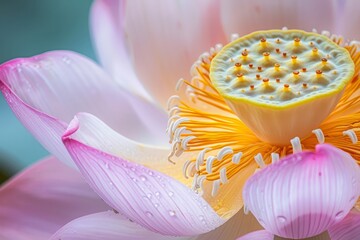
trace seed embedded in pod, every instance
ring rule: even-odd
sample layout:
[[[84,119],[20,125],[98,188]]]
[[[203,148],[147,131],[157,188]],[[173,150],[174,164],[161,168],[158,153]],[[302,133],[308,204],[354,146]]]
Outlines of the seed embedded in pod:
[[[237,39],[224,47],[213,59],[210,68],[210,76],[212,83],[238,117],[262,140],[277,145],[285,145],[295,136],[302,138],[312,134],[312,130],[317,128],[334,108],[340,98],[345,87],[354,75],[354,64],[347,50],[332,42],[329,38],[316,33],[297,30],[271,30],[256,32]],[[224,78],[231,73],[232,62],[225,61],[229,56],[241,62],[241,52],[237,50],[245,48],[251,53],[251,64],[258,67],[243,73],[248,82],[246,87],[251,90],[242,91],[232,88],[229,82]]]

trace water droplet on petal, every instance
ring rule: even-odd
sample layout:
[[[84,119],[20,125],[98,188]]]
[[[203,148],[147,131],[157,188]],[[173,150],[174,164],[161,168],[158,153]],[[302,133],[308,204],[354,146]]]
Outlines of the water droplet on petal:
[[[153,214],[150,212],[148,211],[145,213],[147,217],[153,217]]]
[[[246,216],[249,212],[249,210],[247,206],[247,205],[244,205],[244,213]]]
[[[280,223],[285,223],[287,221],[286,217],[282,216],[278,216],[277,218]]]
[[[141,181],[145,182],[147,179],[145,176],[141,175],[140,177]]]
[[[64,57],[62,58],[63,62],[66,62],[64,63],[69,64],[71,62],[69,58],[68,57]]]
[[[160,205],[157,203],[155,203],[154,206],[156,208],[158,208]]]
[[[340,211],[336,213],[335,218],[337,218],[338,219],[343,217],[344,216],[344,212],[342,211]]]
[[[169,214],[171,217],[175,217],[176,216],[176,212],[173,210],[169,210]]]
[[[171,191],[167,194],[171,197],[175,196],[173,195],[175,194]]]
[[[160,192],[156,192],[155,195],[158,199],[159,198],[161,197],[161,193]]]

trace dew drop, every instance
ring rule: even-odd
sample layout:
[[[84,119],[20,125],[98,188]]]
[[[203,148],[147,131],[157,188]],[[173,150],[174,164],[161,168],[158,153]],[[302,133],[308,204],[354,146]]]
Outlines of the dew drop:
[[[157,203],[155,203],[154,206],[156,208],[158,208],[160,205]]]
[[[153,214],[150,212],[148,211],[145,213],[147,217],[153,217]]]
[[[71,62],[69,58],[68,57],[64,57],[62,58],[63,62],[66,62],[64,63],[69,64]]]
[[[278,216],[277,218],[280,223],[285,223],[287,221],[286,217],[282,216]]]
[[[168,196],[173,197],[174,195],[174,194],[171,190],[169,193],[168,191]]]
[[[161,196],[161,193],[159,192],[155,192],[155,196],[158,198],[162,197]]]
[[[146,180],[147,182],[147,178],[145,176],[141,175],[140,177],[141,181],[145,182]]]
[[[202,215],[201,215],[198,217],[200,221],[203,221],[204,220],[204,216]]]
[[[338,218],[336,219],[341,218],[344,216],[344,212],[342,211],[340,211],[335,214],[335,218]]]
[[[169,214],[171,217],[175,217],[176,216],[176,212],[173,210],[169,210]]]
[[[148,199],[152,198],[152,194],[150,193],[148,193],[147,196],[147,198],[150,198]]]
[[[249,210],[247,206],[248,205],[244,205],[244,214],[247,215],[249,214]]]

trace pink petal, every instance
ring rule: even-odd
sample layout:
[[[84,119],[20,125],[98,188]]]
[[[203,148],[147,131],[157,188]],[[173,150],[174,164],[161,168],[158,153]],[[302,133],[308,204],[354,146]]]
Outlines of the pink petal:
[[[330,236],[332,240],[354,240],[359,238],[360,234],[360,213],[357,209],[353,209],[342,221],[335,225],[330,227],[328,231]]]
[[[237,33],[241,36],[256,31],[270,29],[280,29],[284,27],[299,29],[310,31],[314,28],[320,31],[325,30],[333,30],[335,23],[335,1],[323,0],[319,0],[315,1],[311,0],[296,1],[282,0],[271,1],[265,0],[254,0],[250,1],[244,0],[223,0],[221,7],[221,17],[225,32],[229,36],[233,33]]]
[[[110,209],[90,188],[78,172],[62,164],[55,157],[51,157],[37,163],[14,178],[0,188],[0,239],[5,240],[38,240],[47,239],[64,224],[76,218],[93,213]]]
[[[260,223],[265,229],[274,234],[282,237],[291,238],[305,238],[314,236],[320,234],[336,223],[342,220],[352,208],[359,196],[360,192],[360,168],[350,155],[330,145],[324,144],[316,146],[315,152],[303,152],[291,155],[286,157],[280,162],[273,164],[262,170],[249,179],[244,188],[244,202],[257,218]]]
[[[100,60],[106,71],[110,73],[121,86],[130,91],[145,97],[149,98],[149,97],[145,90],[135,75],[133,67],[130,61],[130,57],[127,49],[125,39],[123,28],[125,1],[123,0],[97,0],[92,4],[90,23],[95,46]]]
[[[49,151],[63,161],[71,164],[70,158],[61,142],[61,135],[66,129],[67,124],[77,112],[82,111],[90,112],[99,116],[106,120],[114,129],[128,137],[141,141],[154,143],[165,142],[165,134],[161,134],[166,125],[166,118],[164,113],[142,99],[121,90],[100,68],[87,58],[71,52],[61,51],[55,51],[24,59],[15,59],[0,66],[0,88],[13,111],[22,122],[45,147]],[[147,114],[146,119],[143,115]]]
[[[236,239],[238,240],[272,240],[274,239],[274,235],[270,233],[265,230],[260,230],[258,231],[252,232],[243,236],[239,238]]]
[[[343,35],[346,39],[356,40],[360,40],[360,33],[358,29],[358,24],[360,20],[359,10],[360,8],[360,2],[355,0],[348,0],[346,1],[338,1],[337,12],[337,19],[338,19],[336,32],[339,34]]]
[[[154,163],[164,159],[156,159],[157,153],[156,148],[151,152],[148,146],[126,141],[118,135],[109,135],[109,131],[102,127],[101,121],[88,114],[78,114],[76,118],[72,121],[67,132],[63,137],[63,142],[86,180],[105,202],[128,218],[152,231],[168,235],[185,236],[196,235],[213,230],[224,222],[212,209],[206,201],[183,184],[164,174],[128,160],[120,156],[136,157],[137,156],[145,158],[138,161],[152,163],[147,159],[153,159]],[[120,139],[120,144],[124,142],[127,145],[121,146],[117,144],[116,139]],[[150,153],[145,156],[145,152]]]
[[[127,2],[125,21],[125,29],[129,42],[129,46],[132,52],[134,64],[137,75],[145,87],[152,95],[157,100],[164,106],[168,98],[173,94],[176,83],[179,78],[188,78],[191,66],[201,54],[225,39],[220,24],[219,1],[215,0],[204,0],[194,1],[190,0],[176,1],[161,0],[154,3],[150,1],[133,0]]]
[[[170,149],[166,147],[163,148],[146,145],[133,141],[119,134],[99,119],[92,115],[87,113],[78,113],[71,123],[64,137],[68,137],[68,135],[74,134],[80,138],[82,143],[93,147],[107,153],[138,164],[147,166],[147,167],[174,177],[179,180],[183,181],[187,184],[191,184],[191,180],[185,180],[182,173],[182,165],[180,164],[172,165],[174,164],[169,164],[168,157]]]
[[[61,137],[62,133],[66,130],[66,123],[60,120],[50,116],[42,112],[35,109],[24,102],[6,85],[0,80],[0,89],[4,96],[6,100],[17,117],[24,125],[35,137],[45,148],[63,162],[72,167],[76,167],[66,150],[61,141]]]
[[[100,240],[98,239],[108,240],[170,240],[174,239],[181,240],[186,238],[171,237],[152,232],[129,220],[119,214],[117,214],[112,211],[107,211],[86,216],[76,219],[67,224],[54,234],[49,240]]]

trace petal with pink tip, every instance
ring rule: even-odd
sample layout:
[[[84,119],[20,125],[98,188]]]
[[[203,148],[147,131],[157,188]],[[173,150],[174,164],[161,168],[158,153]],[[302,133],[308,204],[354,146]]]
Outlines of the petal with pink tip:
[[[164,106],[168,98],[172,95],[175,90],[175,85],[179,78],[188,78],[190,69],[201,53],[207,51],[218,43],[223,43],[225,39],[220,22],[219,1],[215,0],[204,0],[194,1],[190,0],[174,1],[160,0],[155,4],[150,1],[133,0],[127,2],[125,16],[125,29],[129,42],[129,46],[134,61],[134,65],[137,75],[150,94]]]
[[[145,97],[150,98],[137,78],[134,71],[126,45],[126,38],[125,40],[123,25],[125,9],[125,0],[98,0],[93,3],[91,10],[91,16],[90,20],[93,40],[100,60],[105,69],[106,69],[121,86],[130,91]]]
[[[0,188],[0,239],[5,240],[43,240],[47,239],[66,223],[76,218],[86,215],[110,209],[91,189],[78,172],[66,166],[52,156],[37,163],[14,178]]]
[[[192,186],[192,178],[187,179],[183,176],[182,169],[184,162],[189,158],[185,157],[178,158],[177,165],[169,164],[168,157],[170,150],[167,148],[157,148],[147,145],[143,145],[127,139],[120,135],[100,120],[89,114],[83,113],[78,113],[71,125],[67,134],[71,134],[75,131],[81,132],[81,142],[107,153],[147,167],[170,176],[176,179],[187,186]],[[236,214],[243,205],[241,194],[241,190],[247,178],[253,174],[254,170],[253,164],[248,169],[244,170],[241,175],[234,176],[227,184],[221,187],[216,197],[211,197],[211,182],[204,182],[204,188],[205,192],[202,196],[213,208],[217,208],[216,212],[222,217],[227,219]],[[220,201],[223,206],[218,206]],[[100,142],[98,139],[102,139]]]
[[[352,157],[348,154],[330,145],[325,144],[321,144],[316,146],[315,152],[303,152],[287,156],[277,163],[271,165],[260,171],[250,178],[246,184],[243,192],[245,205],[249,208],[264,228],[275,235],[288,238],[305,238],[314,236],[326,231],[329,227],[343,219],[352,208],[359,196],[360,192],[360,169]]]
[[[49,151],[63,161],[71,165],[71,160],[61,142],[61,135],[66,129],[67,124],[78,111],[85,111],[95,114],[106,120],[114,129],[128,137],[141,141],[151,141],[152,143],[165,142],[165,134],[161,134],[166,125],[166,118],[163,112],[140,98],[134,96],[120,89],[95,63],[84,57],[75,53],[64,51],[55,51],[46,53],[30,58],[12,60],[0,66],[0,88],[11,108],[22,122],[45,147]],[[147,117],[143,118],[144,113]]]
[[[225,0],[221,2],[221,16],[224,30],[228,36],[233,33],[237,33],[241,36],[248,34],[255,31],[271,29],[279,29],[286,27],[293,29],[298,29],[310,31],[314,28],[320,31],[325,30],[334,30],[335,18],[335,1],[321,0],[316,1],[310,0],[297,1],[281,0],[274,1],[260,0],[247,1],[245,0]]]
[[[236,239],[238,240],[272,240],[274,239],[274,235],[270,233],[265,230],[260,230],[258,231],[252,232],[245,235],[239,238]]]
[[[181,169],[182,165],[180,164],[175,165],[168,162],[168,157],[170,149],[166,147],[156,147],[139,143],[126,138],[115,131],[95,116],[87,113],[79,113],[74,118],[65,134],[64,138],[69,135],[74,134],[80,138],[82,143],[100,150],[107,153],[147,167],[171,176],[179,180],[185,184],[190,185],[191,181],[184,178]]]
[[[105,152],[147,167],[157,171],[161,172],[174,178],[188,186],[192,186],[193,178],[186,179],[183,174],[183,165],[191,156],[184,155],[177,159],[175,165],[169,164],[168,157],[170,150],[169,148],[154,148],[153,146],[143,145],[125,138],[117,133],[103,122],[90,114],[81,113],[76,116],[70,129],[77,130],[79,122],[81,122],[80,128],[83,136],[82,142],[95,148],[100,149]],[[212,207],[217,209],[217,213],[227,219],[236,214],[243,205],[243,201],[241,195],[241,191],[247,178],[253,174],[256,167],[255,161],[254,164],[250,164],[249,167],[229,180],[228,184],[221,187],[218,193],[215,197],[211,195],[213,183],[205,180],[203,186],[204,192],[202,196]],[[223,206],[218,206],[220,201]],[[99,137],[103,140],[98,141]]]
[[[67,131],[63,137],[63,141],[70,154],[86,180],[105,202],[128,218],[152,231],[167,235],[186,236],[196,235],[210,231],[224,223],[222,219],[218,216],[204,199],[189,188],[176,180],[164,174],[133,162],[120,156],[128,155],[132,158],[144,157],[139,161],[151,164],[147,159],[152,159],[156,161],[164,161],[156,158],[157,148],[150,151],[150,147],[132,142],[127,142],[119,136],[111,136],[108,129],[99,127],[103,126],[99,120],[88,114],[78,114],[76,118],[72,121]],[[120,139],[120,144],[111,141]],[[121,143],[128,144],[121,147]],[[116,150],[117,146],[121,148]]]
[[[332,240],[351,240],[358,239],[360,235],[360,211],[353,209],[342,221],[335,225],[330,227],[328,230],[330,236]]]
[[[109,240],[182,240],[189,239],[186,238],[171,237],[152,232],[129,220],[119,214],[117,214],[112,211],[104,212],[93,214],[76,219],[67,224],[54,234],[49,240],[98,240],[100,239]]]

